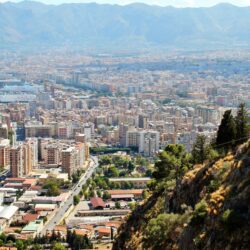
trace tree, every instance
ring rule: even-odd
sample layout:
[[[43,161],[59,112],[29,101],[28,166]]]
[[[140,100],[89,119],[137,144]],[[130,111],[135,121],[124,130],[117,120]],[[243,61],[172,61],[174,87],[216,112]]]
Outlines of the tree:
[[[148,177],[152,177],[152,170],[151,169],[147,169],[145,174],[147,178]]]
[[[117,209],[121,209],[121,205],[120,202],[115,202],[115,208]]]
[[[113,167],[108,168],[108,170],[104,172],[105,176],[110,177],[118,177],[119,176],[119,172],[116,167],[112,166]]]
[[[20,250],[24,250],[25,248],[24,242],[20,240],[17,240],[15,244],[17,249]]]
[[[136,207],[136,202],[132,202],[128,203],[128,205],[130,209],[130,210],[134,210]]]
[[[160,214],[155,218],[151,219],[147,225],[146,230],[145,228],[144,247],[146,249],[166,249],[166,245],[171,246],[172,243],[174,243],[172,235],[177,229],[183,227],[183,224],[188,223],[190,223],[189,222],[191,218],[191,213],[192,212],[188,211],[183,214],[174,214],[172,213]]]
[[[51,185],[48,190],[47,195],[50,196],[58,196],[60,194],[60,190],[57,185]]]
[[[101,197],[101,191],[99,190],[97,190],[97,196],[100,197]]]
[[[241,103],[238,108],[237,114],[235,118],[236,130],[236,136],[237,144],[241,144],[248,140],[249,135],[248,120],[247,111],[244,103]]]
[[[75,231],[73,231],[73,234],[69,229],[67,232],[66,241],[73,250],[88,249],[92,249],[92,244],[86,235],[84,236],[76,235]]]
[[[55,243],[52,248],[52,250],[66,250],[66,248],[60,243]]]
[[[90,198],[95,197],[95,194],[94,190],[92,190],[89,192],[89,196]]]
[[[191,166],[190,162],[191,158],[189,154],[185,151],[185,149],[183,145],[175,144],[171,144],[166,147],[164,151],[159,154],[159,158],[161,158],[155,164],[155,169],[156,169],[153,173],[153,177],[158,180],[166,178],[170,177],[168,178],[172,179],[174,177],[176,178],[174,179],[179,179],[190,167]]]
[[[217,147],[220,148],[225,148],[226,150],[227,151],[234,146],[235,142],[236,134],[236,128],[235,121],[231,113],[231,110],[230,110],[225,111],[225,112],[217,133],[216,144]]]
[[[89,198],[89,193],[90,192],[86,191],[85,190],[84,195],[85,200],[88,200]]]
[[[57,181],[58,180],[51,178],[53,179],[50,179],[46,180],[45,185],[44,183],[43,188],[48,190],[47,193],[48,196],[58,196],[60,193],[60,187],[61,183]]]
[[[143,190],[143,191],[142,195],[143,199],[147,199],[149,195],[149,192],[147,190]]]
[[[134,163],[130,161],[129,162],[128,167],[128,171],[131,173],[134,171],[135,167]]]
[[[73,198],[73,202],[75,206],[80,202],[80,199],[78,195],[75,195]]]
[[[31,250],[43,250],[43,247],[39,244],[34,244],[31,248]]]
[[[79,180],[79,175],[78,177],[77,173],[73,173],[72,176],[72,183],[77,183]]]
[[[106,200],[111,198],[111,195],[106,191],[104,191],[103,194],[102,198],[104,199],[102,200]]]
[[[112,163],[111,158],[110,156],[104,156],[100,158],[99,163],[100,166],[106,165],[110,165]]]
[[[194,144],[193,143],[192,154],[193,163],[196,164],[202,164],[207,158],[206,152],[207,154],[206,147],[206,137],[203,135],[198,135]]]

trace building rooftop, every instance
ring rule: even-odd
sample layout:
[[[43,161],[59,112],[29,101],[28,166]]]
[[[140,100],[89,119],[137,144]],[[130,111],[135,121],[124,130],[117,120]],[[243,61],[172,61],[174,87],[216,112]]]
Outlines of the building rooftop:
[[[128,177],[130,178],[109,178],[109,181],[119,182],[120,181],[149,181],[152,179],[148,177],[142,177],[134,178]]]
[[[14,206],[10,205],[12,206],[8,206],[4,207],[0,206],[0,218],[3,218],[8,220],[13,217],[14,214],[18,211],[18,207]]]
[[[107,192],[111,195],[120,195],[129,194],[138,195],[142,194],[143,190],[144,189],[134,189],[130,190],[108,190]]]
[[[94,197],[90,199],[90,201],[92,205],[94,208],[99,207],[105,207],[105,204],[101,198],[97,197]]]
[[[26,226],[24,227],[22,231],[32,231],[36,232],[43,222],[42,220],[36,220],[31,222]]]

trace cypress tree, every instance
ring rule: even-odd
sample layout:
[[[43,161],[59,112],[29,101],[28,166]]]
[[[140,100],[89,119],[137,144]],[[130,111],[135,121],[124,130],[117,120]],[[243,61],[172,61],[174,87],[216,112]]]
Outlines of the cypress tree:
[[[236,132],[236,136],[237,144],[240,144],[245,142],[246,141],[247,141],[249,134],[248,122],[247,111],[244,103],[241,103],[239,106],[236,117],[235,116]]]
[[[231,110],[230,110],[225,111],[225,112],[217,133],[216,144],[217,147],[226,149],[226,151],[234,146],[236,137],[236,127],[234,118],[233,118]]]

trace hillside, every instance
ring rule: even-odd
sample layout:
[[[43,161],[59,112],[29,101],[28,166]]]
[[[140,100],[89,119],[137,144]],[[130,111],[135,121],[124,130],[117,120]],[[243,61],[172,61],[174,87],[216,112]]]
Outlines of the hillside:
[[[250,141],[240,146],[233,153],[229,153],[224,157],[217,159],[212,162],[206,164],[194,166],[193,170],[186,173],[183,178],[177,192],[176,188],[171,189],[169,184],[164,182],[159,186],[166,187],[156,189],[148,200],[142,205],[137,207],[120,229],[119,234],[113,246],[113,250],[126,249],[134,250],[141,249],[179,249],[183,250],[208,249],[218,250],[225,249],[231,250],[242,249],[249,249],[250,241]]]
[[[187,48],[191,49],[208,48],[243,47],[249,47],[250,43],[250,7],[242,8],[227,4],[222,4],[209,8],[181,8],[150,6],[142,4],[133,4],[125,6],[114,5],[84,4],[47,5],[36,2],[29,1],[25,1],[20,3],[0,3],[0,48],[48,46],[55,46],[72,45],[81,47],[85,46],[110,48],[117,47],[138,48],[152,46],[171,48]]]

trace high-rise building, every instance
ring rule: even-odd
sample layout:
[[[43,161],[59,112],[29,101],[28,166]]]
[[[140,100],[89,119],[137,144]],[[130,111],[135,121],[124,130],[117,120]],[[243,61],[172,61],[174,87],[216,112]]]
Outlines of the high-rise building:
[[[28,142],[24,143],[23,142],[22,148],[23,164],[22,173],[21,177],[29,175],[32,170],[32,161],[31,148],[29,140]]]
[[[36,167],[37,167],[38,163],[38,139],[36,138],[27,138],[25,142],[26,143],[28,144],[30,148],[31,158],[31,168]]]
[[[121,123],[119,126],[119,143],[123,146],[127,145],[126,144],[126,136],[127,130],[128,132],[131,128],[132,127],[127,124]]]
[[[2,139],[4,140],[0,140],[0,167],[5,168],[9,168],[10,164],[10,141],[7,139]]]
[[[26,138],[31,137],[49,137],[53,136],[52,131],[52,126],[50,125],[34,124],[35,125],[31,124],[33,125],[26,125],[25,128],[25,134]]]
[[[10,166],[12,177],[24,177],[28,175],[29,175],[32,170],[32,163],[33,161],[32,156],[33,156],[31,148],[31,144],[28,140],[27,142],[16,145],[11,148],[10,149]]]
[[[66,149],[62,150],[62,170],[64,173],[68,173],[69,177],[70,176],[76,171],[77,159],[77,151],[75,147],[71,146]]]
[[[59,165],[60,161],[60,154],[59,147],[55,144],[51,144],[53,145],[47,145],[45,148],[45,159],[44,159],[46,164],[51,165]]]
[[[10,149],[10,161],[11,173],[12,177],[22,177],[23,175],[23,154],[22,145],[17,145],[19,146],[15,146]]]
[[[70,176],[79,169],[82,169],[84,166],[85,161],[86,157],[86,147],[84,143],[77,143],[77,144],[73,146],[69,146],[68,148],[62,150],[62,171]]]
[[[23,123],[19,123],[13,128],[15,129],[16,139],[18,141],[24,141],[25,139],[25,127]]]
[[[143,154],[146,156],[154,156],[159,149],[160,141],[160,135],[158,131],[148,130],[135,130],[131,131],[127,131],[126,136],[126,146],[129,147],[136,147],[138,148],[138,152]]]
[[[147,127],[148,120],[148,116],[144,114],[140,114],[138,117],[138,124],[139,128],[146,129]]]

